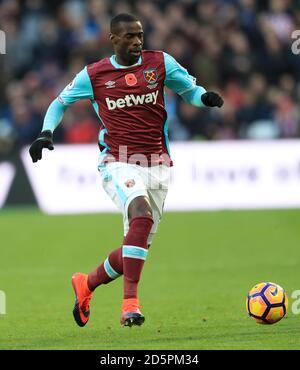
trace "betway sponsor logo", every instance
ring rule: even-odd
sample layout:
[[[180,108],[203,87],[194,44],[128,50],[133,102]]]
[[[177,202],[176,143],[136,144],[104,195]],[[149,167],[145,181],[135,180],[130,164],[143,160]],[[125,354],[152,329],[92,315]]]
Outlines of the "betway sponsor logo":
[[[131,95],[125,95],[124,98],[120,98],[115,100],[109,98],[105,98],[107,106],[109,110],[113,110],[117,108],[124,108],[125,106],[130,107],[134,105],[139,105],[144,103],[148,104],[152,103],[154,105],[156,104],[159,91],[157,90],[151,93],[139,95],[129,94]]]

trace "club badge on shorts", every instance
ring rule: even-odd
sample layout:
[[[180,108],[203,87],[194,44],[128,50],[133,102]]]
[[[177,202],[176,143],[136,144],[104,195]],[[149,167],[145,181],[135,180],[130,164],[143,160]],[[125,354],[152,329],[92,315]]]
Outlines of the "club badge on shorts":
[[[135,184],[135,180],[133,179],[129,179],[131,180],[127,180],[125,183],[126,187],[130,188],[134,186]]]
[[[137,84],[137,80],[136,76],[132,73],[128,73],[130,74],[126,74],[125,77],[126,84],[129,86],[133,86]]]

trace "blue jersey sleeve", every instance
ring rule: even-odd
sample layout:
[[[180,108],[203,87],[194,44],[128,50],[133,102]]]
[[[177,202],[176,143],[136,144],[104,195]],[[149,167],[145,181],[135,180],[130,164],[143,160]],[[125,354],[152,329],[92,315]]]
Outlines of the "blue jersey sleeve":
[[[166,53],[164,53],[165,68],[166,70],[165,85],[173,91],[180,95],[186,102],[199,107],[203,107],[204,105],[201,100],[201,95],[207,91],[203,87],[196,85],[196,79],[188,73],[188,71],[177,62],[173,57]]]
[[[67,108],[68,107],[64,105],[59,102],[56,98],[49,106],[45,116],[44,119],[42,131],[49,130],[52,132],[54,131],[61,121],[65,112]]]
[[[59,125],[68,106],[78,101],[83,99],[87,99],[94,100],[93,88],[87,71],[87,66],[82,71],[78,73],[71,83],[67,86],[64,89],[54,101],[50,105],[47,111],[45,116],[42,130],[50,130],[53,132],[58,125]]]
[[[62,104],[67,106],[72,104],[80,100],[84,99],[88,99],[93,100],[94,98],[92,85],[87,70],[86,66],[82,71],[80,71],[69,85],[65,87],[63,91],[59,94],[58,99]]]

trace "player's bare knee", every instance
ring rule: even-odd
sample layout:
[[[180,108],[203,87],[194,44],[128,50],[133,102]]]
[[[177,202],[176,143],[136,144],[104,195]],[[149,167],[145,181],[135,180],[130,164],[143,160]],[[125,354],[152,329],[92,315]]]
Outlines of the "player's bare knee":
[[[128,215],[129,221],[136,217],[146,217],[153,218],[153,215],[151,206],[147,197],[141,196],[134,199],[133,200],[130,204],[128,208]]]

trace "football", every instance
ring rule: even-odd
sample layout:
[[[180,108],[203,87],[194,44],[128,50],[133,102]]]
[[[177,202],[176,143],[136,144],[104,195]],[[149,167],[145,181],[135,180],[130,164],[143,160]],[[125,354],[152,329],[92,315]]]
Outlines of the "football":
[[[258,284],[257,284],[249,291],[248,296],[246,300],[246,308],[248,313],[257,323],[264,324],[273,324],[281,320],[285,315],[287,311],[288,307],[288,298],[286,293],[282,287],[277,284],[269,282],[263,282]]]

